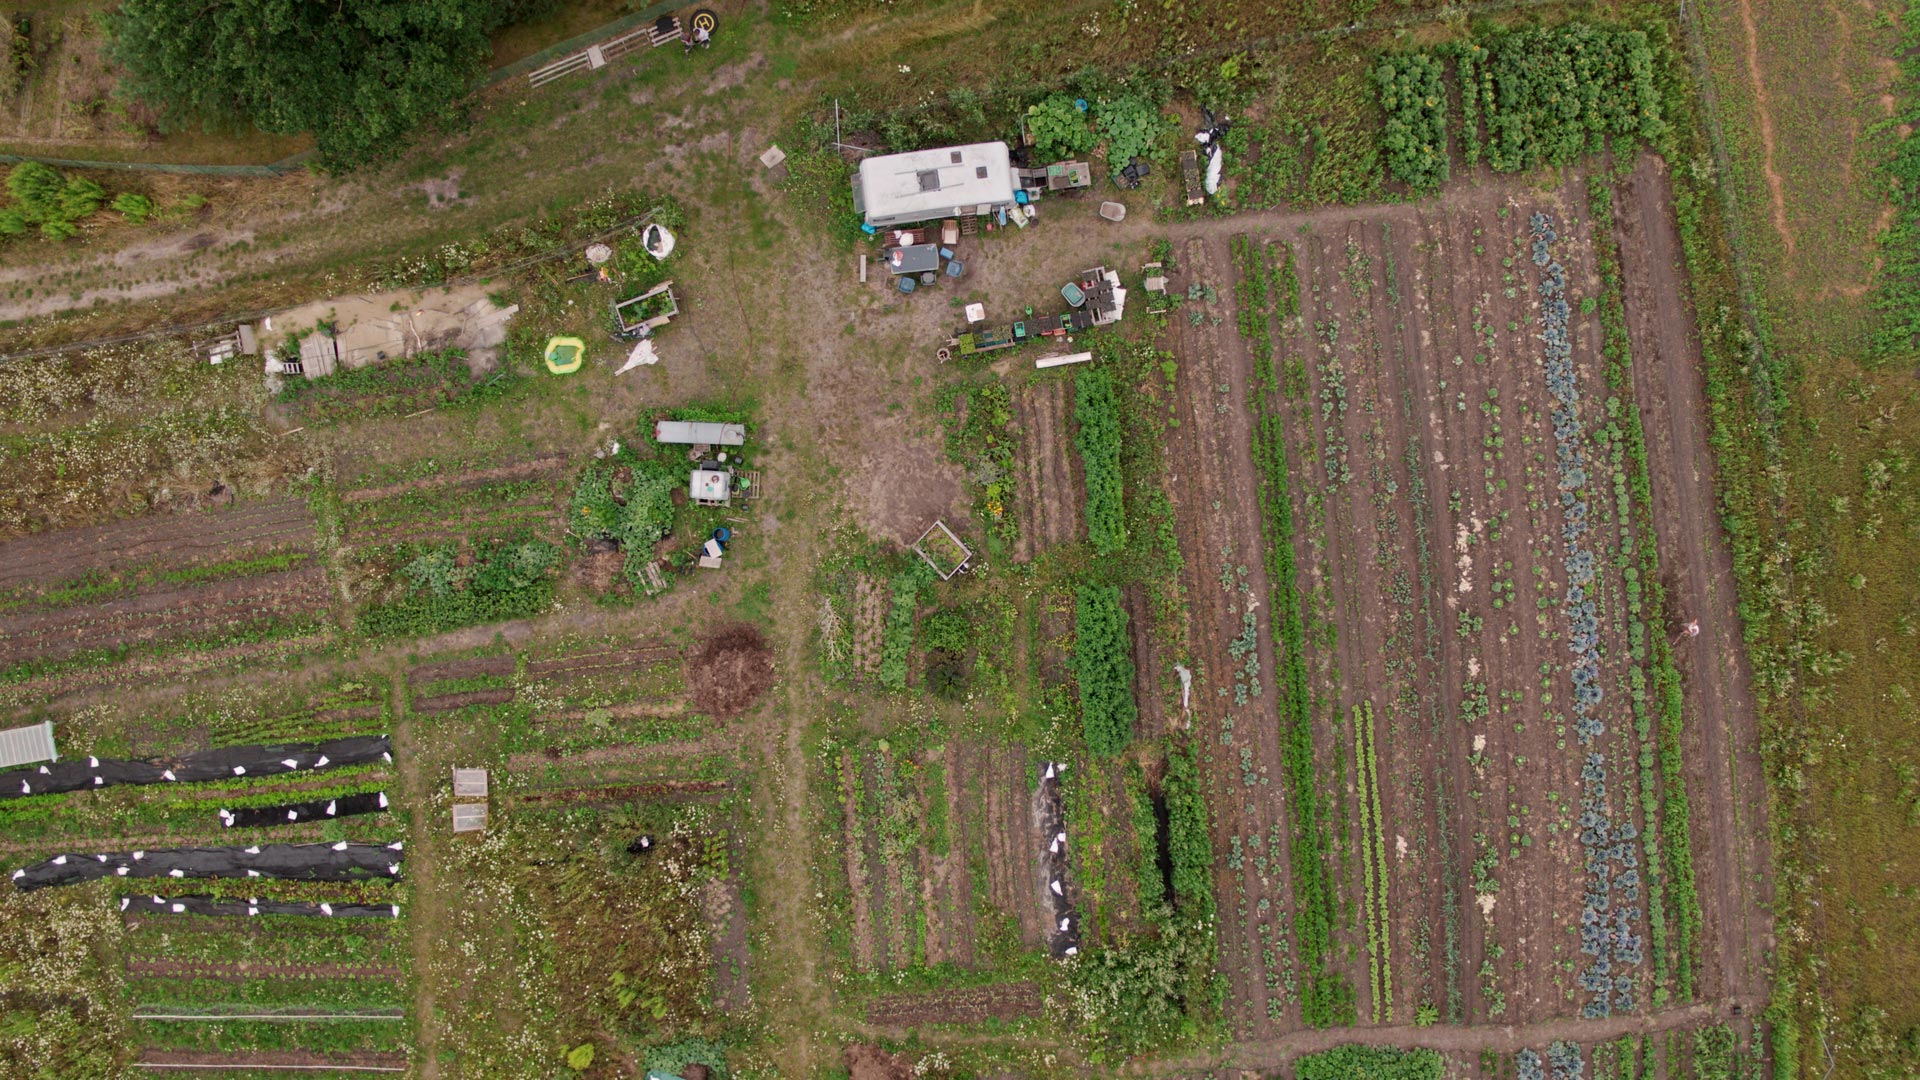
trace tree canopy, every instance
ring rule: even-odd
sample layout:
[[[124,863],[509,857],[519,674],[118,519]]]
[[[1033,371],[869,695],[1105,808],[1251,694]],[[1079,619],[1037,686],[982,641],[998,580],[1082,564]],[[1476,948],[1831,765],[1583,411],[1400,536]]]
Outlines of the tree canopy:
[[[127,0],[107,18],[111,57],[124,71],[121,88],[156,111],[165,124],[249,124],[276,135],[313,134],[321,167],[339,171],[394,155],[421,125],[449,119],[490,54],[488,35],[497,27],[551,5],[552,0],[345,0],[324,4],[279,0]]]

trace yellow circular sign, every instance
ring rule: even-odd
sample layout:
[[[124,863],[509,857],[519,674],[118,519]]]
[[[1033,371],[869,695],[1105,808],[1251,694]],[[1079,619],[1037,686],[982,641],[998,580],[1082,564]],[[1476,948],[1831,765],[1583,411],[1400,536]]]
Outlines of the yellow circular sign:
[[[695,12],[691,19],[692,26],[698,30],[704,30],[711,34],[717,27],[717,16],[711,11],[704,8]]]

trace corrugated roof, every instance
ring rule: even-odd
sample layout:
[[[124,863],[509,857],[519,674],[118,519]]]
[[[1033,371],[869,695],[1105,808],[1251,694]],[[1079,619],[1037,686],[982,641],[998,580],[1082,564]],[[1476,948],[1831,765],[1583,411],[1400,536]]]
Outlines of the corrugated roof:
[[[50,721],[44,721],[40,724],[0,731],[0,768],[9,768],[42,762],[58,760]]]
[[[728,446],[739,446],[744,444],[746,430],[744,424],[730,424],[706,422],[666,421],[656,421],[654,438],[657,442],[665,444],[702,444]]]

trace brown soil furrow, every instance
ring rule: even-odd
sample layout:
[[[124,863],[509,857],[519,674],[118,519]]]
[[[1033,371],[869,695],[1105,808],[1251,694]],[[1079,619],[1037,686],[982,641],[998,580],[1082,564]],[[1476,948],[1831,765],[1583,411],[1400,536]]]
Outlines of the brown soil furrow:
[[[1044,1002],[1038,988],[1030,983],[991,985],[925,993],[884,995],[869,1002],[866,1011],[867,1023],[883,1027],[907,1027],[932,1024],[959,1024],[978,1023],[990,1019],[1009,1020],[1038,1016]]]
[[[407,672],[407,686],[415,687],[435,682],[484,676],[503,677],[515,673],[516,657],[510,655],[486,656],[436,662],[415,666]]]
[[[857,676],[869,676],[877,671],[887,603],[886,590],[882,582],[868,574],[859,574],[854,589],[853,636],[853,670]]]
[[[673,645],[641,645],[628,649],[586,654],[528,663],[526,673],[529,678],[560,679],[582,677],[596,673],[645,669],[679,657],[681,651]]]
[[[0,663],[59,659],[90,648],[162,639],[187,630],[207,631],[288,611],[324,608],[327,598],[323,568],[315,566],[200,586],[136,595],[97,604],[0,617]]]
[[[1686,702],[1685,775],[1693,808],[1693,858],[1706,940],[1700,948],[1702,993],[1709,997],[1760,998],[1767,987],[1766,959],[1773,945],[1765,780],[1757,743],[1757,710],[1736,610],[1730,550],[1714,514],[1714,462],[1706,444],[1704,383],[1698,344],[1690,331],[1677,229],[1658,159],[1644,154],[1616,201],[1628,329],[1635,362],[1634,392],[1642,415],[1655,496],[1653,522],[1663,556],[1662,570],[1675,623],[1698,619],[1703,633],[1676,648]]]
[[[859,841],[857,822],[859,811],[850,788],[842,798],[842,822],[843,856],[849,889],[851,921],[851,942],[854,966],[861,971],[873,971],[875,966],[875,951],[870,909],[867,903],[868,887],[865,853]],[[856,762],[849,751],[843,748],[840,753],[840,767],[843,775],[849,775]]]
[[[1784,197],[1784,182],[1775,165],[1776,151],[1776,137],[1768,92],[1760,64],[1759,34],[1755,21],[1751,0],[1736,0],[1744,37],[1745,64],[1754,102],[1754,112],[1761,145],[1761,172],[1768,189],[1772,222],[1790,256],[1795,249],[1795,237],[1787,221]]]
[[[188,978],[207,978],[238,981],[271,978],[299,979],[306,978],[393,978],[402,974],[399,966],[388,964],[275,964],[251,961],[163,960],[130,959],[125,965],[128,975]]]
[[[1267,607],[1269,598],[1248,402],[1252,360],[1237,335],[1206,319],[1199,327],[1177,318],[1172,321],[1172,348],[1179,365],[1176,410],[1181,426],[1170,430],[1170,461],[1179,463],[1169,482],[1181,546],[1188,553],[1182,578],[1189,609],[1191,655],[1195,670],[1192,721],[1199,743],[1221,749],[1201,755],[1202,771],[1214,813],[1214,850],[1225,852],[1236,837],[1243,847],[1261,844],[1272,862],[1264,875],[1249,858],[1237,872],[1220,863],[1215,883],[1220,907],[1219,951],[1229,978],[1227,1013],[1234,1032],[1241,1038],[1267,1034],[1298,1019],[1298,1011],[1264,984],[1262,927],[1277,959],[1288,952],[1291,893],[1285,872],[1287,819],[1283,811],[1277,706],[1278,672]],[[1169,291],[1183,292],[1190,281],[1213,286],[1224,307],[1221,324],[1230,328],[1232,279],[1225,237],[1188,240]],[[1243,633],[1248,605],[1253,603],[1262,694],[1237,703],[1234,678],[1246,662],[1229,654],[1226,644]],[[1223,567],[1233,580],[1232,591],[1222,586]]]
[[[69,578],[87,569],[111,570],[146,563],[182,566],[205,560],[200,556],[237,557],[251,546],[310,545],[313,521],[304,504],[289,499],[249,504],[240,509],[152,515],[99,526],[42,533],[0,544],[0,590]]]
[[[180,1051],[143,1047],[135,1053],[136,1066],[169,1066],[168,1071],[191,1072],[179,1067],[196,1065],[221,1070],[220,1075],[245,1075],[232,1071],[249,1067],[276,1072],[280,1069],[371,1068],[383,1070],[402,1070],[409,1062],[406,1052],[364,1052],[329,1054],[306,1051],[261,1051],[227,1054],[212,1052]]]
[[[512,464],[445,475],[420,478],[415,480],[342,492],[341,502],[352,504],[388,498],[407,492],[460,485],[470,486],[498,480],[520,479],[556,473],[566,465],[567,456],[555,454]]]

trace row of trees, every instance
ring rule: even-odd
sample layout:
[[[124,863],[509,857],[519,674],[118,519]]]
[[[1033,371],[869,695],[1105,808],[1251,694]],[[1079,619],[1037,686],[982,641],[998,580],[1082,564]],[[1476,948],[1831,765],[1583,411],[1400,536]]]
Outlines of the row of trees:
[[[111,60],[123,70],[121,89],[150,106],[167,126],[253,127],[278,135],[312,134],[321,166],[339,171],[396,154],[421,126],[455,119],[458,104],[491,57],[490,35],[502,26],[550,11],[556,0],[347,0],[324,4],[289,4],[274,0],[126,0],[105,16]]]

